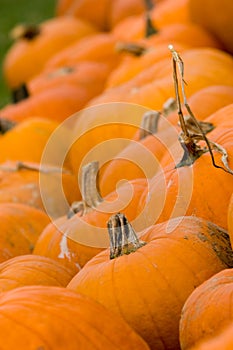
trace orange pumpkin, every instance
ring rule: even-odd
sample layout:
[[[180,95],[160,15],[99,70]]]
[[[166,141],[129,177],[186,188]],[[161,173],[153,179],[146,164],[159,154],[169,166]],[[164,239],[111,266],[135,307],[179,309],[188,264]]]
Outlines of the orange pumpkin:
[[[182,350],[189,349],[198,343],[214,336],[231,323],[233,319],[232,306],[233,276],[232,269],[226,269],[216,274],[199,286],[189,297],[185,303],[182,312],[180,323],[180,341]]]
[[[1,150],[0,159],[0,163],[10,160],[16,160],[34,162],[40,162],[43,151],[46,144],[49,138],[54,131],[58,127],[58,123],[54,121],[44,119],[36,118],[31,118],[17,125],[6,133],[0,138],[0,146]],[[56,155],[53,156],[56,158]]]
[[[0,111],[1,116],[12,121],[20,122],[29,118],[38,117],[47,119],[51,119],[57,122],[61,122],[84,107],[85,103],[88,99],[86,89],[83,89],[82,86],[76,86],[67,82],[66,84],[49,89],[46,89],[35,95],[33,95],[23,100],[16,104],[9,104],[2,108]]]
[[[103,307],[86,297],[61,287],[45,286],[28,286],[15,289],[7,292],[1,293],[0,300],[0,336],[6,349],[13,349],[17,346],[18,350],[26,349],[30,350],[51,348],[49,349],[63,349],[72,350],[78,347],[81,350],[91,350],[94,348],[105,349],[109,348],[123,350],[149,350],[148,346],[121,318],[111,313]],[[98,314],[98,318],[92,317]]]
[[[35,285],[39,285],[56,286],[65,287],[74,275],[71,270],[63,266],[54,260],[46,257],[29,254],[27,255],[23,255],[12,258],[0,264],[0,290],[1,292],[24,286]]]
[[[108,225],[110,236],[110,258],[109,249],[99,254],[87,263],[79,273],[70,281],[67,288],[91,297],[102,304],[107,308],[122,316],[149,344],[151,350],[174,349],[179,349],[179,321],[183,304],[194,289],[212,275],[222,270],[228,261],[232,266],[232,254],[227,233],[211,223],[194,217],[177,218],[149,228],[145,231],[140,233],[141,242],[123,214],[117,214],[109,220]]]
[[[0,224],[1,228],[0,247],[0,262],[4,261],[18,255],[22,255],[31,253],[38,238],[40,234],[45,227],[50,221],[47,215],[40,210],[31,207],[26,205],[13,203],[0,203]]]
[[[229,204],[228,209],[228,230],[231,241],[232,247],[233,245],[233,191],[232,194]]]
[[[157,63],[146,69],[129,81],[117,87],[105,90],[103,93],[89,102],[88,106],[110,102],[114,101],[136,103],[149,108],[157,110],[161,110],[163,105],[170,97],[174,97],[174,88],[172,80],[172,67],[170,59],[164,59]],[[223,84],[227,86],[233,86],[233,79],[231,73],[233,69],[233,60],[231,56],[222,51],[211,48],[190,49],[183,52],[182,57],[185,64],[185,78],[188,83],[187,88],[187,98],[197,91],[207,86]]]
[[[41,71],[48,59],[61,50],[83,37],[93,34],[96,30],[92,25],[83,20],[70,17],[61,17],[57,18],[53,18],[43,22],[39,26],[33,27],[29,26],[17,27],[12,34],[18,39],[10,48],[5,57],[3,64],[3,71],[6,81],[10,88],[16,89],[28,81],[28,79],[39,73]]]
[[[220,350],[218,349],[225,350],[231,350],[233,346],[233,336],[232,338],[233,330],[233,323],[231,322],[228,326],[224,327],[220,332],[216,332],[216,334],[214,334],[214,336],[207,340],[202,342],[202,341],[195,346],[190,349],[193,350]]]
[[[205,1],[205,5],[203,7],[203,2],[200,0],[189,0],[189,14],[192,21],[200,25],[205,28],[211,33],[222,43],[224,47],[228,52],[233,53],[232,33],[233,31],[232,14],[233,16],[233,4],[231,0],[222,0],[224,1],[216,0],[209,0]]]
[[[103,199],[100,196],[95,187],[95,183],[89,183],[89,180],[83,183],[84,190],[83,197],[84,205],[90,206],[91,210],[83,213],[79,211],[77,214],[69,218],[65,217],[60,218],[47,226],[38,240],[34,250],[35,254],[48,256],[59,261],[64,264],[73,268],[83,266],[94,256],[108,246],[108,239],[106,227],[106,223],[111,214],[123,209],[127,214],[130,219],[135,221],[136,227],[140,218],[137,218],[135,208],[143,190],[147,187],[147,183],[146,179],[136,179],[128,183],[123,184],[115,191],[111,193]],[[84,174],[85,181],[89,175]]]
[[[61,173],[62,168],[59,168],[43,164],[24,162],[8,162],[0,164],[0,203],[8,202],[21,203],[46,211],[53,218],[64,214],[68,209],[70,204],[74,201],[79,199],[79,193],[76,178],[73,174],[68,172]]]

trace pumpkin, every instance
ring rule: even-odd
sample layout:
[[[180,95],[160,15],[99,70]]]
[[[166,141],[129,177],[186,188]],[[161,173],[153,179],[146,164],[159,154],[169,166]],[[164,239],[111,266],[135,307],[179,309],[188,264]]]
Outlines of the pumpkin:
[[[94,33],[97,30],[90,24],[82,20],[63,16],[65,17],[52,18],[45,21],[38,26],[20,26],[15,28],[12,34],[17,40],[10,48],[5,56],[3,64],[3,70],[4,76],[9,87],[13,89],[16,89],[28,81],[28,79],[37,74],[41,71],[46,61],[56,53],[62,49],[69,46],[74,42],[84,37]]]
[[[18,255],[22,255],[31,253],[38,238],[40,234],[50,221],[47,215],[40,210],[31,207],[27,205],[15,203],[0,203],[0,220],[1,232],[0,243],[1,241],[0,250],[0,262],[4,261]]]
[[[62,174],[62,167],[56,167],[43,164],[24,162],[7,162],[0,165],[0,203],[9,202],[25,204],[46,211],[53,218],[64,215],[73,201],[79,199],[79,193],[77,190],[77,181],[73,174],[65,171]]]
[[[68,215],[60,218],[49,224],[44,230],[38,240],[33,253],[50,257],[59,261],[65,265],[74,269],[84,266],[91,258],[108,246],[108,237],[106,227],[106,222],[112,214],[120,210],[124,209],[130,219],[137,225],[141,218],[137,218],[135,208],[142,193],[147,186],[147,179],[136,179],[119,185],[118,189],[107,195],[106,197],[102,198],[97,190],[98,186],[98,181],[96,184],[96,178],[98,170],[97,163],[91,163],[83,168],[82,181],[82,197],[83,203],[77,202],[77,208],[73,213],[72,206]]]
[[[172,144],[177,141],[178,136],[177,129],[173,127],[170,123],[167,123],[167,130],[161,132],[157,130],[162,120],[165,125],[167,121],[166,118],[162,116],[160,112],[146,112],[143,119],[140,127],[141,135],[137,133],[130,143],[112,159],[107,163],[100,173],[100,190],[103,195],[105,195],[113,190],[122,179],[132,180],[136,178],[144,178],[148,179],[152,178],[155,174],[161,170],[160,162],[164,155],[168,153],[171,156],[169,151]]]
[[[233,274],[231,269],[226,269],[209,278],[193,292],[186,301],[183,308],[180,323],[180,341],[182,350],[189,349],[196,344],[201,341],[207,340],[217,334],[233,320],[232,307]]]
[[[36,118],[31,118],[17,125],[6,133],[0,138],[0,147],[1,151],[0,158],[0,163],[10,160],[16,160],[34,162],[40,162],[43,151],[46,144],[49,138],[54,131],[58,127],[58,123],[54,121],[44,119]]]
[[[83,18],[89,21],[95,25],[102,30],[110,30],[119,22],[124,18],[135,15],[139,14],[145,11],[147,7],[155,2],[154,0],[149,1],[137,0],[116,0],[118,1],[110,0],[101,0],[95,4],[90,0],[72,1],[62,0],[58,0],[56,8],[56,15],[69,15],[74,16],[78,18]]]
[[[103,90],[105,85],[105,81],[112,69],[108,64],[103,63],[99,62],[84,61],[78,63],[74,65],[66,66],[59,68],[52,68],[49,70],[43,71],[38,75],[29,81],[27,85],[29,90],[32,95],[36,94],[44,90],[62,85],[66,83],[70,83],[76,86],[80,86],[86,93],[87,97],[84,99],[85,96],[84,94],[80,95],[84,100],[83,102],[83,105],[89,101],[93,97],[99,94]]]
[[[36,117],[55,120],[53,121],[58,122],[62,122],[71,115],[82,109],[85,103],[88,99],[86,90],[80,86],[76,86],[72,84],[68,83],[61,86],[57,86],[53,88],[44,90],[37,94],[31,96],[24,100],[23,100],[16,104],[9,104],[4,107],[0,110],[1,117],[11,120],[11,121],[20,122],[29,118]],[[82,98],[84,99],[82,102]]]
[[[81,62],[86,61],[106,63],[113,68],[119,63],[120,55],[115,49],[116,44],[118,40],[110,33],[96,33],[78,41],[78,42],[73,44],[56,54],[49,60],[47,62],[45,66],[45,71],[54,68],[60,68],[65,66],[69,66]]]
[[[35,285],[39,285],[56,286],[65,287],[74,275],[71,270],[63,266],[54,260],[46,257],[29,254],[27,255],[23,255],[12,258],[5,261],[0,264],[0,290],[1,292],[24,286]]]
[[[144,113],[148,110],[144,107],[137,104],[123,103],[114,103],[110,104],[104,104],[85,109],[72,117],[71,121],[73,127],[71,136],[70,137],[70,146],[68,157],[74,174],[79,174],[83,166],[97,159],[100,164],[100,168],[124,148],[130,141],[137,131]]]
[[[229,234],[231,241],[232,247],[233,245],[233,192],[229,203],[228,210],[228,228]]]
[[[205,1],[205,6],[203,6],[203,2],[199,0],[189,0],[188,6],[190,18],[193,22],[197,23],[214,35],[221,42],[224,47],[228,52],[233,53],[232,33],[233,31],[232,17],[233,13],[233,4],[231,0],[222,0],[224,1],[216,0],[213,1],[209,0]]]
[[[88,106],[117,101],[120,102],[137,103],[152,109],[161,110],[164,103],[171,97],[175,97],[172,79],[172,66],[169,59],[165,59],[144,70],[139,74],[127,82],[117,87],[105,90],[103,93],[89,102]],[[187,98],[200,89],[212,85],[223,84],[227,86],[233,86],[233,81],[231,73],[233,69],[233,60],[231,56],[219,50],[212,48],[198,48],[189,50],[183,52],[182,57],[185,64],[185,79],[188,83],[186,88],[187,92]]]
[[[26,286],[2,293],[0,297],[0,336],[4,344],[5,349],[14,349],[17,343],[17,349],[29,349],[27,350],[42,349],[61,350],[65,348],[68,350],[72,350],[78,347],[81,350],[90,350],[94,348],[127,350],[132,348],[136,350],[149,350],[148,346],[121,318],[111,313],[103,307],[86,297],[61,287],[45,286]],[[98,318],[92,316],[98,314]]]
[[[233,340],[232,336],[233,324],[231,323],[227,326],[219,332],[221,333],[217,332],[214,336],[207,340],[202,342],[202,341],[195,346],[190,349],[192,350],[220,350],[218,349],[225,350],[231,350],[231,349],[233,345]]]
[[[67,288],[91,297],[102,304],[107,308],[120,315],[146,340],[152,350],[169,349],[179,349],[179,321],[182,307],[188,297],[196,287],[214,274],[222,270],[227,263],[228,259],[232,260],[232,254],[227,233],[211,223],[195,217],[188,217],[176,218],[158,225],[152,226],[139,234],[140,240],[123,214],[112,215],[108,222],[108,226],[110,237],[110,248],[97,255],[87,263],[79,273],[70,281]]]

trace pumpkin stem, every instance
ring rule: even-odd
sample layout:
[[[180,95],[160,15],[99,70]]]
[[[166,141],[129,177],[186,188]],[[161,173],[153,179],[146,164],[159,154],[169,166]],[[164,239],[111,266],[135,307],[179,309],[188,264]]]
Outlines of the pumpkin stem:
[[[158,33],[158,32],[157,28],[153,25],[151,18],[151,10],[153,9],[154,5],[152,1],[150,0],[144,0],[146,11],[146,24],[145,37],[147,38],[153,35]]]
[[[122,53],[124,52],[138,57],[143,55],[148,50],[145,47],[136,43],[130,43],[118,42],[115,46],[115,50],[118,52]]]
[[[119,213],[110,217],[108,221],[107,225],[110,241],[110,259],[113,259],[123,255],[127,255],[137,250],[141,247],[145,245],[146,243],[139,240],[133,228],[124,215]]]
[[[165,102],[163,105],[162,114],[166,117],[172,112],[176,110],[177,108],[177,106],[176,99],[175,99],[172,97],[170,98],[166,101]]]
[[[19,86],[19,87],[12,90],[12,101],[13,103],[17,103],[29,97],[30,96],[29,91],[26,84],[24,82],[23,84]]]
[[[17,123],[10,120],[4,118],[0,118],[0,134],[4,134],[13,128]]]
[[[99,165],[98,161],[93,161],[82,167],[81,180],[81,189],[82,201],[73,202],[67,215],[68,219],[69,218],[78,213],[82,216],[93,209],[95,209],[103,200],[100,194],[98,177]]]
[[[147,137],[148,135],[157,133],[158,129],[158,124],[161,114],[160,112],[156,111],[147,111],[143,116],[139,131],[139,140],[141,140]]]
[[[168,47],[172,54],[173,70],[173,75],[176,98],[178,111],[179,121],[182,131],[180,135],[180,143],[184,150],[184,154],[181,161],[176,167],[180,167],[193,164],[203,153],[209,152],[211,157],[212,163],[214,167],[219,168],[233,175],[233,172],[228,165],[227,156],[227,152],[224,148],[217,144],[209,140],[206,136],[206,130],[203,130],[203,123],[199,122],[194,115],[188,103],[185,91],[184,68],[184,64],[181,57],[173,47],[174,46],[170,45]],[[181,90],[185,106],[192,121],[195,126],[195,133],[193,133],[193,125],[190,130],[190,123],[187,123],[187,117],[186,121],[183,114],[180,100],[179,89],[178,77],[177,72],[177,65],[180,74]],[[214,150],[222,154],[222,162],[224,166],[220,166],[216,164],[214,159],[213,150]],[[198,144],[200,140],[206,142],[206,147],[202,147]],[[204,127],[208,129],[208,123]],[[211,127],[209,124],[209,130]]]
[[[69,175],[70,171],[69,170],[60,168],[61,167],[56,167],[47,165],[42,167],[40,164],[23,162],[19,161],[17,162],[13,162],[13,164],[10,162],[6,162],[5,164],[1,164],[0,167],[0,171],[7,171],[12,172],[24,170],[29,170],[43,173],[47,174],[60,173],[68,173]]]
[[[12,39],[16,41],[22,39],[28,40],[28,41],[32,40],[37,37],[40,33],[41,31],[40,26],[31,24],[20,24],[16,26],[10,31],[10,34],[9,34]]]

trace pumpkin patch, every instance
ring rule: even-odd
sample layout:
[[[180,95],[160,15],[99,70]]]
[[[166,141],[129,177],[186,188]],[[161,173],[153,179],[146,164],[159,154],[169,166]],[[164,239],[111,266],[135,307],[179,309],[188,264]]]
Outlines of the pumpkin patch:
[[[8,90],[8,103],[1,103],[0,112],[0,336],[3,350],[21,349],[36,350],[229,350],[233,347],[232,326],[233,204],[233,50],[231,41],[233,10],[232,1],[168,0],[54,0],[54,15],[38,23],[16,23],[9,34],[11,41],[0,67]]]

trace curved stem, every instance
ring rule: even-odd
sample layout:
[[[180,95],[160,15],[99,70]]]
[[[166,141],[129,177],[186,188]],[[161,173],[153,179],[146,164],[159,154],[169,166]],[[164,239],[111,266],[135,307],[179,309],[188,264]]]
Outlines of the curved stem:
[[[157,133],[158,129],[158,124],[161,114],[160,112],[156,111],[147,111],[143,116],[139,131],[139,140],[141,140],[147,137],[148,135]]]
[[[81,191],[82,200],[77,202],[73,202],[68,213],[67,212],[67,217],[70,218],[74,215],[78,213],[82,216],[88,212],[96,208],[103,200],[100,194],[98,177],[99,165],[98,161],[93,161],[82,167],[81,180],[81,187],[80,191]]]
[[[184,64],[180,56],[174,49],[172,45],[169,45],[168,47],[172,54],[173,68],[173,75],[176,98],[178,111],[179,120],[182,131],[180,138],[181,145],[184,150],[184,154],[182,159],[176,167],[180,167],[186,165],[190,165],[194,163],[196,159],[200,157],[205,152],[209,151],[211,158],[213,166],[221,169],[228,173],[233,174],[233,172],[230,168],[227,161],[227,154],[226,150],[215,143],[209,141],[204,132],[201,123],[197,121],[187,101],[185,91],[184,68]],[[196,130],[198,130],[199,134],[192,134],[185,121],[181,106],[179,91],[178,76],[176,67],[178,66],[181,82],[181,88],[184,104],[195,126]],[[215,161],[212,148],[222,154],[222,162],[224,166],[220,166],[215,163]],[[202,147],[197,143],[201,140],[204,141],[207,147]]]
[[[113,259],[123,255],[127,255],[138,250],[140,248],[146,244],[146,243],[139,240],[134,230],[131,225],[123,214],[119,213],[118,214],[111,216],[107,224],[108,231],[110,240],[110,259]]]

